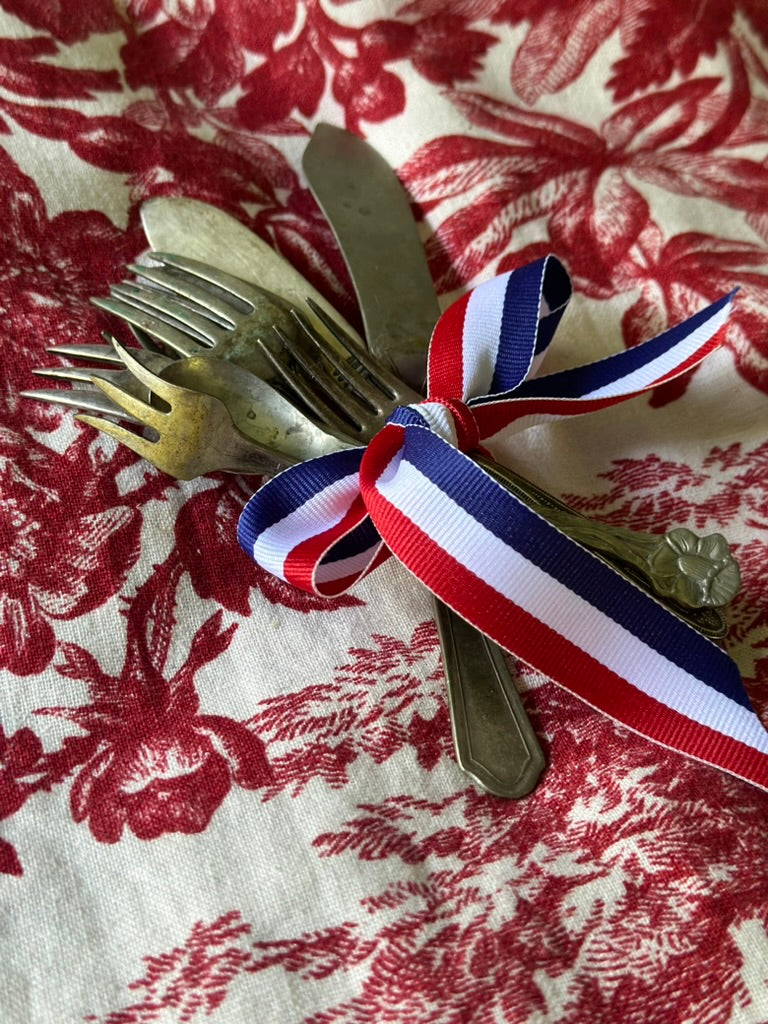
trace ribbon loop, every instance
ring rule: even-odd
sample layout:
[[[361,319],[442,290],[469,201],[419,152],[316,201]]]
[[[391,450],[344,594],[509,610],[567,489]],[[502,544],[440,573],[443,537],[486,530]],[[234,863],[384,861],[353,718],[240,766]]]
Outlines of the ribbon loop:
[[[265,485],[248,503],[237,530],[240,543],[259,563],[284,579],[322,596],[341,593],[392,553],[446,603],[505,648],[611,717],[657,742],[724,769],[768,790],[768,734],[751,708],[734,663],[721,650],[506,491],[465,454],[535,423],[607,408],[684,372],[719,346],[734,298],[732,293],[645,344],[577,368],[534,378],[571,294],[566,272],[553,256],[482,284],[445,311],[430,343],[428,400],[397,409],[367,448],[333,454],[287,470]]]

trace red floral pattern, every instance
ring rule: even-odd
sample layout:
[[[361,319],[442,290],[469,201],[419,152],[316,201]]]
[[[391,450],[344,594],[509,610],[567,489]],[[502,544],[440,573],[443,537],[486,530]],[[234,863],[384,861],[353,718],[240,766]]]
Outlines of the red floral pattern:
[[[48,666],[56,650],[55,622],[79,617],[102,604],[119,592],[139,555],[140,511],[116,492],[114,473],[118,464],[101,461],[93,463],[93,477],[83,494],[73,495],[69,483],[75,461],[82,457],[84,444],[78,442],[63,456],[58,456],[24,436],[6,431],[0,435],[0,508],[3,520],[4,541],[0,555],[0,666],[20,675],[34,675]],[[46,518],[56,522],[56,532],[45,530]]]
[[[114,1024],[262,1017],[319,1024],[520,1021],[746,1022],[766,1019],[765,796],[743,784],[646,744],[521,668],[524,698],[551,765],[533,798],[514,804],[478,794],[455,768],[436,629],[404,575],[335,602],[314,601],[255,569],[234,542],[234,521],[256,481],[225,476],[178,484],[74,422],[68,412],[18,399],[51,343],[95,341],[111,321],[87,301],[121,278],[144,244],[137,212],[145,198],[181,194],[216,203],[274,245],[351,319],[359,321],[344,261],[299,172],[301,151],[315,122],[327,119],[371,138],[395,165],[422,219],[432,274],[442,294],[555,249],[568,265],[595,324],[630,346],[739,285],[727,342],[733,361],[732,402],[754,410],[751,432],[714,442],[701,423],[700,443],[674,454],[662,433],[698,414],[689,377],[657,390],[643,414],[661,425],[644,450],[589,462],[595,480],[566,499],[597,518],[655,532],[674,523],[733,536],[744,585],[730,608],[728,645],[759,715],[768,715],[768,588],[765,582],[768,452],[761,428],[768,391],[767,154],[768,12],[759,0],[420,0],[371,6],[359,0],[274,0],[257,8],[243,0],[83,0],[79,3],[0,1],[0,192],[3,383],[0,394],[0,874],[7,889],[0,1005],[33,1024],[69,1019]],[[80,968],[98,957],[104,976]]]
[[[201,668],[228,648],[235,626],[221,630],[221,612],[214,613],[193,635],[190,651],[180,668],[171,675],[164,674],[174,619],[174,600],[180,569],[169,567],[159,572],[136,595],[128,613],[125,663],[119,677],[106,674],[88,651],[74,644],[60,644],[63,660],[55,667],[62,676],[86,682],[93,702],[80,708],[52,707],[39,709],[38,714],[61,716],[73,722],[88,734],[71,742],[53,759],[59,762],[69,754],[69,771],[77,769],[70,795],[74,821],[87,821],[95,838],[102,842],[117,843],[126,825],[141,839],[152,839],[168,832],[196,833],[204,830],[233,783],[250,790],[265,786],[271,776],[262,741],[242,724],[220,715],[201,714],[193,677]]]

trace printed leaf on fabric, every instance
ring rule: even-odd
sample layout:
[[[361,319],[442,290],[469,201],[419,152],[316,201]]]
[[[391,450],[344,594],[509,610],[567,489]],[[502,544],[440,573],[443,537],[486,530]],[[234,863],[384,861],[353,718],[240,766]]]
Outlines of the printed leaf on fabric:
[[[758,162],[713,149],[715,132],[727,146],[727,134],[734,132],[744,111],[741,105],[738,113],[709,101],[719,82],[714,78],[691,81],[628,103],[614,111],[596,132],[579,122],[531,111],[469,90],[449,94],[457,109],[486,134],[486,138],[447,138],[426,144],[401,169],[413,197],[426,209],[449,198],[462,201],[440,225],[428,245],[432,270],[440,288],[450,290],[468,281],[512,247],[515,229],[546,216],[549,233],[580,287],[597,296],[615,295],[617,267],[636,243],[649,220],[648,202],[636,182],[637,178],[677,193],[716,199],[751,214],[762,210],[767,199],[765,178]]]
[[[110,0],[91,0],[87,3],[73,3],[66,0],[52,4],[47,0],[3,0],[1,7],[33,28],[45,31],[65,44],[72,44],[86,39],[93,34],[116,31],[124,27],[125,23],[120,16],[118,7]]]
[[[373,635],[371,647],[351,650],[352,661],[338,667],[332,681],[315,681],[293,693],[265,699],[249,723],[268,744],[274,780],[266,794],[269,799],[285,791],[296,797],[312,781],[322,780],[335,789],[346,785],[364,757],[379,765],[404,750],[412,749],[415,762],[429,772],[442,760],[453,756],[450,725],[445,704],[443,671],[438,659],[439,647],[434,621],[418,625],[407,642],[393,637]]]

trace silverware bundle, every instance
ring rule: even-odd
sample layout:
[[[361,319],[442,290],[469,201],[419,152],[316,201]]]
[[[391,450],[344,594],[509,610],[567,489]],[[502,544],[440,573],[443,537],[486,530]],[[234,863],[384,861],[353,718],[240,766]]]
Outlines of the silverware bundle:
[[[101,367],[58,366],[34,371],[49,378],[85,382],[85,387],[24,392],[25,397],[78,408],[78,418],[121,442],[171,476],[186,480],[215,470],[269,475],[282,466],[370,440],[395,406],[419,401],[426,345],[439,311],[408,203],[392,170],[364,141],[322,124],[307,149],[303,166],[345,254],[361,304],[369,350],[313,288],[272,249],[222,212],[192,200],[159,199],[146,204],[142,215],[150,244],[169,251],[152,253],[153,266],[130,267],[137,279],[113,287],[111,297],[93,301],[130,325],[141,347],[128,349],[113,337],[107,345],[60,346],[49,351],[75,360],[101,363]],[[444,606],[436,604],[457,755],[460,766],[483,788],[499,796],[520,797],[533,790],[545,761],[501,650]],[[717,571],[717,586],[710,585],[698,565],[682,575],[657,572],[665,550],[690,531],[671,531],[663,536],[640,534],[589,521],[550,495],[501,466],[478,459],[507,488],[574,539],[593,550],[699,630],[718,639],[726,633],[720,608],[736,594],[740,575],[724,540],[716,534],[706,548]]]

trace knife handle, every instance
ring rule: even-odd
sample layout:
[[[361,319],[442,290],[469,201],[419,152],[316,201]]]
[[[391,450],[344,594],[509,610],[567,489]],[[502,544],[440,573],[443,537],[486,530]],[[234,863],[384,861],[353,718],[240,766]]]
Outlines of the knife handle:
[[[502,650],[479,631],[441,602],[435,599],[435,613],[443,655],[455,751],[459,765],[480,787],[494,795],[509,798],[521,798],[533,790],[545,766],[545,759],[537,737],[531,725]]]

